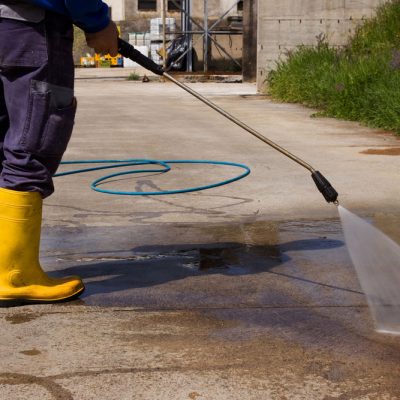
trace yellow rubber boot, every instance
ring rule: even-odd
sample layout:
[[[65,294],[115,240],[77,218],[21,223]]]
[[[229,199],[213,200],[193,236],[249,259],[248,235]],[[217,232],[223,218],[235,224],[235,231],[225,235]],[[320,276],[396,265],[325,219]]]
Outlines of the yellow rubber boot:
[[[39,193],[33,192],[21,192],[0,188],[0,302],[2,306],[29,303],[49,303],[67,300],[79,296],[84,290],[84,285],[79,277],[72,277],[60,279],[52,278],[45,274],[39,263],[39,251],[42,216],[42,199]]]

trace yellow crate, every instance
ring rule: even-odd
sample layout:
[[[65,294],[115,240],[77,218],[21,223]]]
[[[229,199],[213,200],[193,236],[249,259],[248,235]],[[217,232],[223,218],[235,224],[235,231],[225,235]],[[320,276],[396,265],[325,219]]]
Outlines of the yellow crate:
[[[118,54],[116,57],[113,57],[108,54],[106,55],[95,54],[95,61],[98,66],[100,63],[101,62],[109,62],[111,67],[112,66],[115,67],[119,66],[123,67],[122,66],[123,59],[122,56]]]
[[[96,64],[95,59],[94,57],[81,57],[80,60],[80,65],[84,67],[95,67]]]

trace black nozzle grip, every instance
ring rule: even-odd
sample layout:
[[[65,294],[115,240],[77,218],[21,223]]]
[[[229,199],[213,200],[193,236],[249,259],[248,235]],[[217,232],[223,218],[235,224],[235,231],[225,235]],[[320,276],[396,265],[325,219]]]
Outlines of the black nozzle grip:
[[[337,202],[338,197],[338,193],[337,192],[332,186],[328,180],[318,171],[314,171],[316,172],[312,173],[312,177],[318,189],[322,194],[328,203],[333,203]]]
[[[145,56],[137,50],[132,45],[125,41],[120,38],[118,40],[118,51],[123,57],[128,58],[137,63],[148,70],[158,75],[162,76],[164,72],[163,68],[157,64],[149,58]]]

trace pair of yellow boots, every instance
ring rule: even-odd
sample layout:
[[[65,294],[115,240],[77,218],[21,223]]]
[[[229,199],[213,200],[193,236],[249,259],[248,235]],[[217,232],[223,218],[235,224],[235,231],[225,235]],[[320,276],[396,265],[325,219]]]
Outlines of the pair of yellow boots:
[[[4,306],[28,303],[49,303],[62,301],[78,297],[84,290],[84,286],[80,278],[74,277],[59,279],[49,277],[42,269],[39,262],[39,251],[42,216],[42,199],[39,193],[33,192],[21,192],[0,188],[0,304]]]

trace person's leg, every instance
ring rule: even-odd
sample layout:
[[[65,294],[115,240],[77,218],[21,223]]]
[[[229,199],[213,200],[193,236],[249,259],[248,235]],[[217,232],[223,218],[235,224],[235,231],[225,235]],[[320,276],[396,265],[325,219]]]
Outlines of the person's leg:
[[[7,63],[0,74],[4,87],[4,94],[10,120],[10,125],[4,141],[3,148],[5,159],[0,177],[0,187],[21,191],[38,192],[44,197],[49,196],[54,190],[52,178],[58,167],[71,135],[75,116],[76,104],[73,93],[74,77],[74,69],[72,55],[72,25],[66,18],[49,13],[44,23],[38,24],[23,23],[19,21],[5,20],[0,24],[0,53],[8,51],[5,62]],[[13,42],[17,50],[7,49],[7,40]],[[18,47],[26,43],[32,48],[18,51]],[[32,55],[30,60],[25,54],[30,50]]]
[[[73,94],[73,76],[71,24],[63,18],[50,15],[44,23],[36,24],[0,19],[0,78],[2,83],[5,103],[9,120],[3,143],[4,162],[0,175],[0,303],[7,306],[14,303],[51,302],[74,298],[84,291],[83,281],[76,277],[61,279],[51,278],[44,273],[39,263],[39,250],[42,214],[42,199],[53,192],[52,177],[58,166],[71,134],[76,106]]]
[[[4,139],[9,127],[9,120],[6,106],[5,101],[3,87],[1,80],[0,81],[0,173],[1,175],[2,168],[2,164],[4,160],[4,156],[3,147]]]

